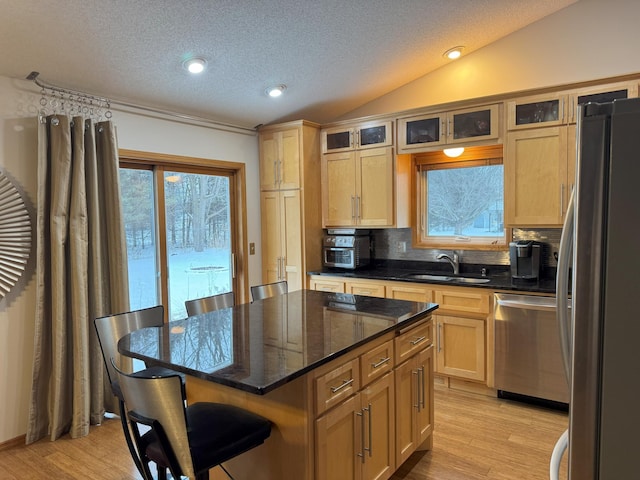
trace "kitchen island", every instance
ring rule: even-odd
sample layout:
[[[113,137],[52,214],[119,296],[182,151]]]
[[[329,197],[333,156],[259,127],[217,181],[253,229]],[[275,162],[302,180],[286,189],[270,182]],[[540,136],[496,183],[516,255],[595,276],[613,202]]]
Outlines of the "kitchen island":
[[[227,466],[237,478],[266,479],[311,479],[388,478],[413,450],[431,447],[433,408],[433,365],[431,312],[438,307],[432,304],[303,290],[170,323],[162,327],[138,330],[122,339],[118,347],[123,354],[187,373],[187,402],[214,401],[234,404],[265,416],[274,423],[271,436],[263,445],[229,462]],[[217,473],[214,469],[210,478],[224,478]]]

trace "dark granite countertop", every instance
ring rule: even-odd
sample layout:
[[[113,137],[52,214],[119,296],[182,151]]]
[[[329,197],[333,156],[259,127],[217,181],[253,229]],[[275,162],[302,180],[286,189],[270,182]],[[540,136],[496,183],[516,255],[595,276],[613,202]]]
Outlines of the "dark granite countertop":
[[[257,394],[264,394],[390,331],[404,327],[420,319],[437,308],[436,304],[303,290],[172,322],[163,326],[138,330],[120,339],[118,349],[125,355],[211,381]]]
[[[490,265],[460,264],[460,272],[459,276],[489,279],[487,283],[462,284],[449,281],[425,280],[416,279],[410,276],[415,273],[454,276],[450,265],[442,262],[426,262],[395,260],[377,260],[372,265],[354,270],[334,268],[325,268],[308,272],[309,275],[323,275],[362,279],[397,281],[434,284],[446,286],[462,286],[495,290],[510,290],[524,292],[551,293],[555,295],[555,269],[547,269],[543,271],[540,280],[516,280],[512,279],[508,265]],[[483,267],[486,271],[486,276],[481,275]]]

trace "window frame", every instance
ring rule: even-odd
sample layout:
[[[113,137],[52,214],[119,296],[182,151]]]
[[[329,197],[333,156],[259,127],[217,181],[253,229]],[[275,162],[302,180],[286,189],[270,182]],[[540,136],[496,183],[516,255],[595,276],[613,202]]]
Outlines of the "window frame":
[[[229,177],[230,184],[231,218],[233,232],[231,236],[233,240],[231,247],[235,259],[234,263],[233,290],[238,303],[246,303],[249,298],[248,251],[248,238],[246,192],[246,167],[244,163],[208,159],[130,150],[119,149],[119,168],[131,168],[149,170],[154,173],[154,186],[158,211],[164,211],[164,171],[181,171]],[[167,265],[160,261],[158,265],[160,271],[159,290],[163,304],[168,303]],[[158,235],[158,248],[161,255],[166,255],[166,236]],[[165,317],[169,314],[165,309]]]
[[[414,154],[412,158],[412,218],[411,222],[412,230],[412,247],[418,249],[495,250],[507,250],[511,235],[511,228],[504,227],[504,237],[469,237],[469,241],[461,241],[457,236],[429,236],[425,234],[424,222],[427,190],[423,173],[428,170],[496,165],[503,165],[503,145],[493,145],[490,146],[467,147],[462,155],[456,158],[447,157],[442,151],[437,151]]]

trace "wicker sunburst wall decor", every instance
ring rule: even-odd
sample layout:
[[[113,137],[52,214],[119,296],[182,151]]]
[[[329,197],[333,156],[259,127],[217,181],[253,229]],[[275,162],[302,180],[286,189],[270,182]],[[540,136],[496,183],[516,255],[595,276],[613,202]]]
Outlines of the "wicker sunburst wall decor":
[[[31,248],[31,223],[26,206],[20,194],[8,177],[0,170],[0,299],[2,299],[16,283],[22,274],[27,263]]]

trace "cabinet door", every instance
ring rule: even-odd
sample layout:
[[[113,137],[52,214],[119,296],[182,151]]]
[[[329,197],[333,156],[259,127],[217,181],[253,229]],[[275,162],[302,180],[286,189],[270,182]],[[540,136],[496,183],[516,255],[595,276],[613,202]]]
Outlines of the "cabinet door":
[[[620,82],[622,83],[609,84],[583,88],[571,93],[569,97],[569,106],[570,104],[568,119],[569,123],[577,123],[577,108],[579,104],[585,104],[591,102],[610,102],[616,99],[633,98],[638,97],[638,84],[635,82]]]
[[[359,226],[391,226],[394,222],[394,163],[392,146],[384,148],[372,149],[359,152],[359,174],[356,181],[356,190],[359,194],[356,200],[356,218]]]
[[[436,315],[436,371],[441,374],[481,381],[485,381],[485,320],[479,319],[440,315]]]
[[[322,165],[322,191],[323,225],[327,227],[332,226],[353,226],[356,222],[355,213],[356,191],[356,156],[355,152],[323,154]]]
[[[535,129],[510,132],[507,135],[507,150],[504,162],[505,184],[505,220],[508,226],[562,226],[565,206],[564,200],[567,188],[567,127],[547,127]]]
[[[316,436],[316,479],[321,480],[360,480],[362,476],[362,458],[357,455],[362,452],[362,420],[358,415],[360,402],[359,394],[351,397],[317,419],[315,424]]]
[[[454,111],[448,114],[447,119],[447,133],[446,144],[467,143],[470,141],[476,141],[494,139],[499,138],[499,104],[483,107]]]
[[[404,153],[421,150],[427,147],[442,145],[446,139],[446,123],[445,114],[430,114],[403,118],[398,120],[397,124],[398,132],[398,144],[399,152]]]
[[[391,371],[360,392],[361,410],[364,432],[364,444],[361,452],[364,456],[362,465],[363,471],[362,480],[385,480],[391,477],[395,469],[395,406],[394,375]]]
[[[292,129],[281,132],[281,152],[280,163],[278,171],[279,189],[295,189],[300,188],[300,129]]]
[[[429,346],[415,355],[395,369],[396,419],[396,466],[400,465],[429,438],[433,431],[434,410],[433,405],[433,346]]]
[[[385,122],[372,122],[363,124],[356,127],[357,143],[357,148],[362,149],[388,146],[392,145],[393,136],[392,135],[392,121],[387,121]]]
[[[507,102],[507,129],[512,130],[524,129],[533,127],[556,126],[566,123],[568,98],[567,94],[552,94],[527,97]]]
[[[281,280],[287,280],[288,286],[288,291],[293,291],[303,289],[302,242],[302,234],[300,190],[289,190],[280,192],[281,228],[281,243],[282,247],[281,258]]]
[[[270,283],[287,279],[289,291],[302,289],[302,250],[300,204],[300,190],[291,190],[289,191],[265,191],[261,192],[262,216],[262,243],[263,283]]]
[[[337,127],[325,129],[321,132],[322,153],[334,153],[354,150],[356,148],[355,135],[355,129],[349,126],[350,127]]]
[[[300,130],[295,128],[281,131],[265,132],[260,134],[260,184],[262,190],[289,189],[300,187]]]
[[[278,191],[263,191],[261,194],[261,200],[262,220],[261,224],[263,283],[272,283],[280,280],[281,260],[281,223],[280,196]]]
[[[410,359],[399,366],[395,369],[396,419],[396,462],[398,466],[404,463],[417,447],[416,443],[417,433],[416,434],[417,425],[415,421],[415,413],[418,407],[418,401],[417,397],[418,391],[417,381],[418,375],[414,362]]]
[[[416,443],[418,447],[433,433],[434,417],[434,402],[433,379],[433,373],[435,369],[434,360],[434,348],[431,346],[419,352],[416,356],[416,367],[418,372],[417,385],[418,390],[417,397],[420,402],[420,408],[417,409],[416,416],[416,429],[417,439]]]

